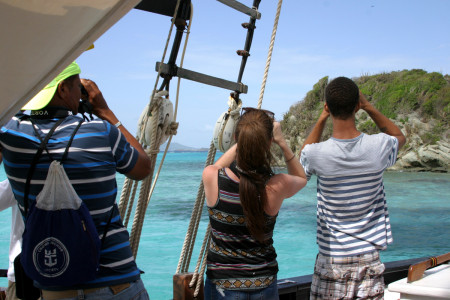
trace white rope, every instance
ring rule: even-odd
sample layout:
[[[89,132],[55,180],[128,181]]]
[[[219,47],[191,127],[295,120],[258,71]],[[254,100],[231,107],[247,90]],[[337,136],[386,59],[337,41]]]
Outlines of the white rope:
[[[136,207],[135,212],[132,228],[130,234],[130,244],[132,251],[134,257],[136,257],[140,238],[140,235],[146,210],[148,205],[147,196],[148,195],[157,157],[157,153],[154,153],[154,151],[150,151],[151,169],[150,175],[145,178],[142,182],[138,200]],[[155,148],[159,148],[161,137],[161,130],[157,127],[158,118],[153,118],[153,122],[152,126],[153,132],[152,137],[152,141],[150,145],[150,150],[154,150]],[[158,109],[159,107],[155,108]]]
[[[175,122],[176,118],[176,111],[178,106],[179,98],[180,78],[178,82],[174,120],[169,124],[165,123],[163,127],[168,129],[164,132],[157,126],[158,118],[154,117],[153,119],[151,139],[150,145],[146,152],[149,156],[151,161],[151,170],[150,175],[141,182],[141,187],[138,200],[135,211],[133,223],[130,235],[130,243],[134,257],[136,257],[146,211],[147,209],[158,178],[173,135],[176,134],[178,123]],[[151,115],[156,115],[161,104],[161,96],[156,93],[157,87],[161,72],[161,67],[167,52],[168,46],[178,10],[181,0],[178,0],[175,9],[166,43],[152,94],[150,98],[149,108],[147,114],[139,125],[140,129],[139,143],[143,144],[145,139],[145,129]],[[132,210],[134,198],[138,183],[134,181],[133,193],[130,192],[133,181],[127,178],[124,183],[119,207],[122,219],[125,215],[127,225]],[[169,135],[169,139],[167,143],[165,151],[154,180],[152,180],[157,157],[162,140],[165,135]],[[188,29],[186,36],[180,67],[181,67],[185,55],[190,28],[192,21],[192,5]]]
[[[191,288],[195,285],[196,287],[194,293],[194,297],[197,297],[202,283],[203,281],[203,275],[205,270],[206,264],[206,255],[208,251],[211,238],[210,233],[211,227],[209,223],[205,233],[205,234],[202,246],[200,253],[204,255],[199,255],[199,256],[196,267],[193,277],[189,285]],[[200,267],[200,271],[199,273],[199,269]]]
[[[136,207],[136,212],[135,221],[133,224],[132,231],[130,235],[130,242],[133,237],[133,243],[134,247],[132,248],[135,258],[136,256],[142,230],[145,214],[158,179],[166,156],[172,139],[172,135],[170,135],[157,172],[152,183],[144,193],[146,198],[142,208],[142,213],[138,213],[138,207]],[[160,128],[157,125],[157,118],[154,118],[155,122],[152,127],[153,128],[152,141],[150,147],[153,151],[152,156],[152,165],[155,166],[157,155],[162,139],[166,132],[162,132]],[[188,39],[192,22],[193,10],[191,4],[191,12],[183,50],[181,57],[180,68],[182,67],[186,51]],[[155,96],[149,106],[154,108],[148,111],[158,111],[162,101],[154,100],[160,98]],[[176,112],[175,114],[171,126],[168,126],[168,130],[173,133],[179,125],[176,122]],[[177,86],[177,91],[175,105],[175,113],[177,110],[179,99],[180,77]],[[172,22],[173,26],[176,14],[176,12]],[[177,7],[175,11],[179,10],[177,5]],[[158,94],[153,93],[154,96]],[[153,175],[153,169],[151,173]],[[180,0],[178,2],[179,5]],[[147,180],[145,180],[146,184]]]
[[[198,191],[197,196],[191,216],[190,221],[181,252],[180,257],[177,268],[176,273],[184,273],[188,271],[189,264],[193,249],[194,248],[195,238],[198,231],[198,228],[205,197],[204,192],[203,182],[201,180]],[[211,142],[210,147],[207,158],[205,163],[205,167],[213,163],[215,158],[216,150],[212,141]]]
[[[133,181],[127,180],[129,178],[125,178],[122,189],[121,197],[119,202],[119,206],[118,206],[120,214],[121,219],[123,220],[128,206],[128,201],[130,193],[130,189],[129,187],[132,182]]]
[[[134,203],[134,201],[138,185],[138,182],[134,181],[133,184],[132,189],[127,189],[131,192],[132,191],[131,196],[130,193],[127,193],[129,198],[129,203],[127,213],[125,217],[124,224],[125,227],[128,227],[128,224],[131,214]],[[123,221],[123,216],[121,216],[121,217]]]
[[[262,105],[263,98],[267,79],[273,50],[276,35],[278,24],[280,13],[281,12],[282,0],[279,0],[277,7],[277,10],[274,23],[269,49],[268,56],[266,62],[264,74],[260,93],[259,100],[257,106],[258,109],[260,109]]]
[[[180,63],[180,68],[182,67],[184,63],[184,59],[187,46],[187,44],[190,34],[190,30],[192,23],[193,17],[193,13],[194,7],[193,9],[193,5],[191,2],[190,9],[190,14],[188,28],[187,28],[185,41],[181,58]],[[182,78],[178,77],[177,86],[176,99],[178,99],[179,95],[181,79]],[[176,103],[174,113],[174,120],[176,120],[178,108],[178,101],[176,101]]]

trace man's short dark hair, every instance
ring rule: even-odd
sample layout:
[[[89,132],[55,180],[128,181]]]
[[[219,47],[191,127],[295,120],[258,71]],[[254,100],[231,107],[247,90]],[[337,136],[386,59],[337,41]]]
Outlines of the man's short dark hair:
[[[350,79],[345,77],[338,77],[333,80],[327,85],[325,94],[326,100],[327,105],[332,116],[341,119],[346,119],[350,117],[353,113],[359,101],[359,89],[357,85]]]
[[[63,81],[64,81],[70,85],[72,85],[74,81],[79,75],[77,74],[70,76],[64,79]]]

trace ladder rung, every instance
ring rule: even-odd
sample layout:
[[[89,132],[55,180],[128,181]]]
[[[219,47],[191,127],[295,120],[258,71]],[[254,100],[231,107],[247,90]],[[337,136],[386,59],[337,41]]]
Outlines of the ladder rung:
[[[243,23],[241,24],[244,29],[254,29],[257,27],[253,24],[249,23]]]
[[[261,13],[254,9],[250,8],[243,4],[237,1],[233,0],[216,0],[232,8],[250,16],[251,17],[259,20],[261,17]]]
[[[250,56],[250,53],[248,51],[244,50],[237,50],[236,52],[239,56],[246,57]]]
[[[248,86],[241,83],[234,82],[211,76],[200,73],[186,69],[175,67],[172,68],[168,65],[163,63],[157,62],[156,65],[155,70],[158,71],[161,63],[161,74],[167,74],[194,81],[205,84],[222,88],[229,90],[235,91],[246,94],[248,90]]]

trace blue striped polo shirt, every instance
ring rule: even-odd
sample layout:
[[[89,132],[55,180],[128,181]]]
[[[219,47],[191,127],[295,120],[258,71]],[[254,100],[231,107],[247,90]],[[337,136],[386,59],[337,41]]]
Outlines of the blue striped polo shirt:
[[[138,152],[126,140],[119,130],[105,121],[98,119],[89,122],[83,122],[76,134],[63,165],[72,185],[89,210],[101,239],[111,213],[112,217],[101,252],[100,267],[96,279],[75,288],[89,288],[107,286],[134,281],[140,278],[140,272],[137,267],[129,243],[129,235],[121,220],[116,202],[117,188],[115,172],[125,173],[130,172],[137,162]],[[18,201],[20,210],[24,215],[24,189],[29,168],[40,142],[33,129],[30,121],[19,113],[0,130],[0,141],[2,149],[4,167],[15,197]],[[73,131],[82,118],[69,114],[54,132],[47,145],[50,155],[44,150],[37,164],[32,178],[30,187],[29,200],[33,201],[42,189],[51,160],[61,160],[63,153]],[[43,139],[58,119],[33,119]],[[58,290],[58,287],[50,287],[38,286],[47,290]]]
[[[385,170],[396,162],[398,147],[398,140],[394,137],[382,133],[373,135],[361,134],[353,139],[342,140],[333,138],[321,143],[306,145],[302,152],[300,160],[305,170],[308,180],[313,174],[317,176],[317,244],[322,255],[336,257],[348,257],[385,249],[393,241],[392,236],[382,177]]]

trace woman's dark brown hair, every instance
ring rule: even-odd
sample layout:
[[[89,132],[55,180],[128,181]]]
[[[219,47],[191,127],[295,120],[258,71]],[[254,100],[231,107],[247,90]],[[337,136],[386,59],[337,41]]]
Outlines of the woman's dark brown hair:
[[[254,238],[260,242],[264,242],[265,225],[264,208],[267,201],[267,197],[265,187],[267,182],[273,174],[271,168],[271,160],[272,156],[270,151],[273,131],[273,119],[263,110],[252,109],[244,113],[238,123],[236,128],[235,135],[237,144],[236,157],[237,168],[240,174],[240,182],[239,187],[240,199],[246,219],[247,227]]]

